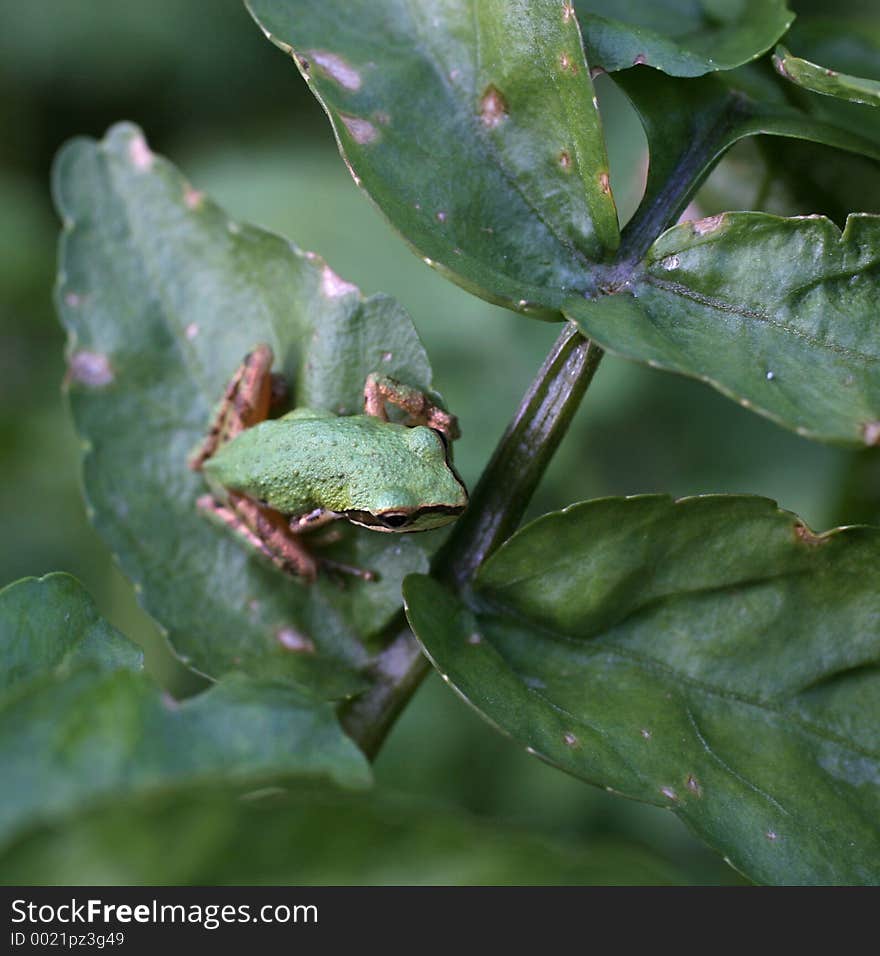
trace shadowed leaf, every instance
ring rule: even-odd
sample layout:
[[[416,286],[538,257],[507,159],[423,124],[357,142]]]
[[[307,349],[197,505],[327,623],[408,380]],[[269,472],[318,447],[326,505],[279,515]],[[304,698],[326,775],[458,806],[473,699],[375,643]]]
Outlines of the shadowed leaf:
[[[645,849],[621,840],[600,840],[590,844],[562,843],[432,806],[423,808],[413,801],[385,796],[369,796],[299,785],[287,792],[269,789],[243,800],[228,789],[184,788],[163,796],[117,802],[50,827],[35,828],[0,853],[3,882],[26,884],[106,885],[158,884],[381,885],[561,885],[679,884],[681,877],[669,864]]]
[[[682,500],[647,496],[588,502],[539,519],[511,538],[481,569],[469,605],[427,577],[412,577],[404,584],[410,623],[440,673],[484,716],[544,760],[590,782],[674,811],[749,878],[766,883],[875,883],[880,877],[880,789],[880,591],[880,530],[859,527],[816,536],[795,517],[760,498],[712,497]]]
[[[794,17],[784,0],[672,0],[573,0],[581,21],[586,45],[592,62],[610,72],[625,69],[641,62],[674,76],[693,77],[720,70],[730,70],[756,58],[768,50],[789,27]]]
[[[140,656],[98,616],[82,587],[67,575],[53,575],[40,581],[26,580],[0,591],[0,619],[3,623],[4,647],[11,646],[19,658],[33,650],[28,682],[20,680],[0,698],[0,762],[4,777],[4,797],[0,807],[0,840],[7,840],[28,825],[78,811],[101,799],[160,792],[170,786],[198,781],[250,781],[255,785],[279,775],[327,778],[343,786],[363,787],[371,781],[369,767],[357,747],[342,733],[332,706],[277,682],[232,675],[200,695],[179,703],[169,697],[141,670]]]

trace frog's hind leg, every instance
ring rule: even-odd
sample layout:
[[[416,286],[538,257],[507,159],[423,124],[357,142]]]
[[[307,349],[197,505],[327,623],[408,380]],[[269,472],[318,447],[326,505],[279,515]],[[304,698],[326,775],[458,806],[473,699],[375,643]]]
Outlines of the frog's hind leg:
[[[388,422],[386,403],[392,404],[406,412],[409,417],[407,425],[425,425],[441,433],[450,443],[461,437],[457,418],[435,404],[426,393],[412,386],[407,385],[387,376],[371,373],[367,378],[364,390],[364,409],[367,414]]]
[[[277,399],[280,391],[280,376],[272,376],[271,369],[274,359],[271,347],[265,344],[259,344],[247,355],[230,380],[223,395],[204,441],[190,459],[189,464],[193,470],[201,470],[203,464],[223,445],[242,431],[255,425],[267,418],[273,401]]]
[[[270,560],[280,569],[287,572],[291,570],[289,562],[277,555],[273,551],[249,525],[240,515],[236,509],[224,505],[215,500],[211,495],[203,495],[197,501],[197,507],[199,511],[216,521],[223,524],[244,540],[254,549]],[[302,572],[306,577],[314,576],[314,569],[311,575],[305,562],[301,562]]]
[[[205,495],[198,499],[197,505],[200,511],[221,522],[243,538],[255,549],[282,571],[312,582],[316,579],[319,567],[368,580],[375,580],[375,573],[313,555],[303,541],[291,530],[285,517],[278,512],[259,505],[242,495],[231,494],[227,505],[219,503],[210,495]]]

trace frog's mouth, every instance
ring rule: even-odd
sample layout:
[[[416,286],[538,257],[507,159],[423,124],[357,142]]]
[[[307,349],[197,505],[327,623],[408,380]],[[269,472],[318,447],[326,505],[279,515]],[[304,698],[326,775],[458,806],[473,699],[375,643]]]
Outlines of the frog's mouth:
[[[392,510],[375,514],[365,511],[351,510],[342,512],[347,519],[353,523],[376,531],[401,533],[408,532],[426,531],[443,525],[457,517],[463,512],[464,506],[437,505],[417,509],[413,512],[396,511]]]

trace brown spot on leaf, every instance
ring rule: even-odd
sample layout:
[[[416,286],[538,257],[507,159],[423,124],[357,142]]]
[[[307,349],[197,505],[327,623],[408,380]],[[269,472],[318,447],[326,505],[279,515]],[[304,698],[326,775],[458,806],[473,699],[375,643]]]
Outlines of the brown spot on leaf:
[[[772,58],[772,62],[775,69],[780,75],[789,80],[793,80],[793,78],[787,69],[784,59],[780,56],[774,55]]]
[[[322,292],[326,297],[331,299],[359,292],[359,288],[355,285],[343,279],[334,272],[329,266],[325,264],[322,270],[321,281],[321,286]]]
[[[346,129],[358,145],[367,145],[375,141],[378,137],[378,131],[374,125],[369,121],[362,118],[340,113],[339,117]]]
[[[575,11],[572,3],[567,0],[567,2],[563,3],[562,13],[564,22],[570,22],[575,16]]]
[[[570,169],[572,165],[572,161],[570,153],[566,150],[563,150],[559,155],[558,160],[560,167],[566,171]]]
[[[103,387],[113,382],[114,375],[107,356],[101,353],[84,350],[76,351],[71,357],[68,368],[68,380],[80,383],[89,387]]]
[[[695,235],[702,236],[709,234],[717,230],[721,226],[725,219],[724,213],[697,220],[692,222],[692,230]]]
[[[133,165],[139,170],[146,171],[150,169],[153,163],[154,156],[148,146],[146,141],[142,135],[138,133],[131,138],[128,148],[129,156]]]
[[[577,64],[567,53],[563,53],[560,57],[560,68],[564,71],[576,74],[578,70]]]
[[[200,208],[204,200],[204,193],[187,184],[184,190],[184,202],[188,209],[192,210],[196,210]]]
[[[600,173],[598,178],[601,190],[605,194],[609,196],[611,192],[609,174],[604,171]]]
[[[702,796],[702,788],[695,776],[691,774],[689,774],[686,779],[686,787],[688,791],[697,796]]]
[[[313,641],[306,635],[290,627],[285,627],[278,631],[277,638],[280,644],[287,650],[296,653],[301,653],[314,654],[316,649]]]
[[[644,53],[640,53],[633,59],[633,65],[643,65],[647,63],[647,57]]]
[[[506,101],[502,93],[495,86],[490,84],[483,93],[480,102],[480,119],[484,126],[491,129],[500,125],[508,117],[508,109]]]
[[[358,91],[362,84],[360,73],[343,58],[337,54],[327,51],[316,50],[309,51],[308,55],[317,67],[328,77],[349,91]]]
[[[577,747],[579,744],[579,740],[574,734],[570,732],[566,732],[563,736],[564,743],[569,747]]]
[[[869,446],[876,446],[880,445],[880,421],[875,421],[864,424],[862,432],[864,443]]]
[[[591,79],[596,79],[598,76],[603,75],[607,72],[602,66],[596,65],[590,69],[590,75]]]
[[[794,525],[795,536],[798,540],[810,546],[817,546],[825,543],[828,539],[822,535],[818,535],[811,531],[807,526],[799,522]]]

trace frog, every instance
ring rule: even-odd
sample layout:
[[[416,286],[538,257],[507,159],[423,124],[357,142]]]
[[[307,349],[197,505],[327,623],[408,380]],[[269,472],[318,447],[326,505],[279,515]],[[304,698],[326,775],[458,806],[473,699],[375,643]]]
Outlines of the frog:
[[[452,461],[452,445],[461,436],[457,420],[424,391],[381,373],[369,373],[364,384],[362,414],[338,415],[329,410],[298,407],[278,417],[270,417],[288,391],[281,375],[272,372],[274,354],[271,346],[262,342],[251,349],[229,380],[203,440],[189,460],[189,466],[205,477],[208,492],[198,497],[196,505],[201,513],[225,526],[284,573],[314,583],[320,569],[376,581],[376,572],[340,563],[318,553],[305,536],[331,522],[343,520],[375,532],[398,533],[429,531],[454,521],[468,506],[468,492]],[[406,416],[403,421],[390,420],[387,406],[397,406]]]

